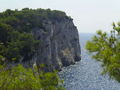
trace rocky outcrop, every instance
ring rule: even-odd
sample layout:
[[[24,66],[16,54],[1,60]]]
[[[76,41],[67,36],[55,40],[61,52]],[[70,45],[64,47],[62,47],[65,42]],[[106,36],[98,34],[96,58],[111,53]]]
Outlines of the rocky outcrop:
[[[37,55],[34,56],[33,61],[36,61],[36,64],[43,64],[47,65],[49,70],[54,69],[60,70],[63,66],[67,66],[76,62],[74,61],[79,61],[81,57],[80,56],[80,49],[79,40],[78,31],[76,27],[77,26],[74,26],[72,19],[66,19],[64,20],[59,21],[55,21],[45,20],[43,23],[43,27],[44,25],[45,29],[38,28],[34,28],[33,31],[33,35],[34,35],[36,39],[40,40],[39,51],[38,49]]]
[[[73,23],[72,19],[71,18],[67,19],[69,18],[66,19],[57,21],[58,20],[44,20],[42,24],[43,24],[44,29],[40,28],[33,28],[32,32],[36,39],[40,41],[40,43],[38,51],[30,61],[29,64],[26,64],[27,65],[35,63],[38,65],[40,64],[44,64],[47,66],[44,69],[48,71],[54,70],[56,69],[60,71],[63,66],[68,66],[75,63],[75,62],[80,60],[81,58],[80,46],[79,41],[78,31],[76,27]],[[23,63],[25,64],[25,62]]]

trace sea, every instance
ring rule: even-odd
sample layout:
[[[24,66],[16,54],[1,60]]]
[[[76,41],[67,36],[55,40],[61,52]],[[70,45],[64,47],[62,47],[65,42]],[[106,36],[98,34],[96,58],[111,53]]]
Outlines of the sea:
[[[116,81],[112,79],[107,75],[101,75],[102,67],[101,68],[101,63],[91,58],[91,56],[87,51],[85,48],[86,42],[91,39],[91,37],[95,34],[85,33],[80,33],[79,35],[80,39],[81,55],[81,61],[77,62],[76,63],[76,64],[68,66],[69,67],[64,67],[60,73],[59,71],[60,78],[64,80],[64,86],[66,89],[67,90],[120,90],[120,83],[119,83]]]

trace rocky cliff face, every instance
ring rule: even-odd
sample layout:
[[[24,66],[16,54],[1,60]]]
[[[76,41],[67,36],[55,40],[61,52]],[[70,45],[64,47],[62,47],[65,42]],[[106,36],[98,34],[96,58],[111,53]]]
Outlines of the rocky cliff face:
[[[34,28],[33,31],[33,35],[34,35],[36,39],[40,40],[39,50],[38,50],[37,54],[33,57],[32,61],[33,61],[37,64],[43,64],[47,65],[47,69],[49,70],[54,69],[60,70],[63,66],[67,66],[76,62],[74,61],[79,61],[81,59],[80,54],[81,54],[80,49],[79,39],[78,35],[78,31],[76,27],[77,26],[74,26],[72,19],[64,19],[66,20],[55,21],[45,20],[43,23],[43,27],[44,25],[45,29],[38,28]]]

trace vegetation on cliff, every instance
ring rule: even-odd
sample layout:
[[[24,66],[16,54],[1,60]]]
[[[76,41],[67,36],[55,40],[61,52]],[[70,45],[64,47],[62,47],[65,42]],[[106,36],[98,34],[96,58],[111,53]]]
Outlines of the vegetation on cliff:
[[[92,53],[92,57],[98,61],[100,61],[102,64],[103,70],[102,74],[109,74],[110,77],[118,81],[119,83],[120,81],[120,23],[117,24],[113,23],[113,29],[110,33],[110,34],[105,33],[107,32],[102,32],[101,30],[97,31],[97,35],[96,35],[91,39],[93,40],[88,41],[86,45],[86,49],[91,53]]]
[[[60,11],[47,9],[48,10],[40,9],[33,9],[25,8],[19,11],[17,10],[11,10],[9,9],[1,13],[0,14],[0,89],[3,90],[41,90],[39,89],[46,90],[63,90],[63,87],[59,86],[60,81],[56,73],[57,72],[42,72],[37,68],[39,67],[34,67],[33,69],[27,68],[25,68],[21,65],[17,65],[13,67],[9,67],[9,69],[7,65],[9,63],[17,63],[26,61],[31,59],[34,54],[36,53],[38,48],[41,43],[42,46],[42,43],[33,36],[32,32],[33,28],[41,28],[45,30],[45,29],[42,24],[44,20],[52,20],[53,22],[57,20],[58,21],[68,18],[65,13]]]

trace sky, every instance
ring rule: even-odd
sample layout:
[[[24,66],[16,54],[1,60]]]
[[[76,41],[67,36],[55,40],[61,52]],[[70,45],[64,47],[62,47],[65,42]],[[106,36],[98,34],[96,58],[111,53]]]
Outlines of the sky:
[[[80,33],[93,33],[97,31],[95,30],[102,30],[107,32],[111,30],[112,30],[112,25],[111,27],[112,22],[116,22],[120,21],[120,0],[0,0],[0,12],[1,12],[7,9],[20,9],[28,7],[29,8],[42,8],[47,9],[49,8],[53,10],[60,10],[66,12],[67,15],[72,17],[74,21],[75,27],[76,25]]]

